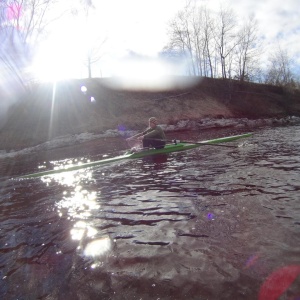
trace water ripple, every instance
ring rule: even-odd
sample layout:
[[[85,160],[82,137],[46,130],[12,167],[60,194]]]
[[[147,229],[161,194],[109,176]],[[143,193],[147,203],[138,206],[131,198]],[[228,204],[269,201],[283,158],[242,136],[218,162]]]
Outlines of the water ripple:
[[[10,180],[1,183],[0,242],[0,298],[5,299],[62,299],[91,299],[159,299],[256,299],[261,285],[274,269],[280,266],[294,264],[299,261],[300,226],[299,181],[299,167],[300,127],[264,129],[256,133],[250,141],[237,149],[223,149],[216,147],[203,147],[183,153],[174,153],[163,157],[134,160],[49,178],[25,180]],[[201,135],[189,138],[201,139]]]

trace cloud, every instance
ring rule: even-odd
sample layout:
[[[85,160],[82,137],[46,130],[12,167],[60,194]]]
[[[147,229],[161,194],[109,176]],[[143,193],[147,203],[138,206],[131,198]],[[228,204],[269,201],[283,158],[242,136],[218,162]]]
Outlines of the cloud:
[[[289,50],[291,55],[296,55],[300,49],[300,21],[299,0],[270,0],[260,1],[246,0],[242,1],[238,0],[233,0],[231,1],[226,1],[234,10],[239,18],[244,19],[251,15],[253,15],[258,22],[259,32],[264,38],[264,46],[271,52],[278,43],[284,48]]]

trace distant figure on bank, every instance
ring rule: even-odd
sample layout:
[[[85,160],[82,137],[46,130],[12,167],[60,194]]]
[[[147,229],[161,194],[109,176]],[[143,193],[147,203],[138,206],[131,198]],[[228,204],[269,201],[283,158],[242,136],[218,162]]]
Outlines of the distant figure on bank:
[[[166,138],[165,134],[162,128],[158,125],[158,121],[155,117],[151,117],[149,120],[149,127],[143,132],[133,136],[127,139],[127,141],[136,140],[142,141],[143,148],[153,147],[157,149],[165,148],[164,147],[166,143],[166,141],[165,143]]]

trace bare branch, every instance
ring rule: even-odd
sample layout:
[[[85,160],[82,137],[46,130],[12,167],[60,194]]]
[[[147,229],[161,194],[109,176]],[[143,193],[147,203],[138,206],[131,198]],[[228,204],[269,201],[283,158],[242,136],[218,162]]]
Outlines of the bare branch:
[[[258,60],[260,53],[261,46],[260,45],[259,39],[257,35],[257,21],[251,16],[239,31],[238,34],[238,44],[235,50],[235,58],[236,70],[235,68],[236,78],[242,81],[249,80],[254,77],[254,74],[257,70]]]
[[[266,76],[266,83],[281,86],[290,87],[293,85],[294,79],[294,75],[291,70],[291,65],[292,67],[293,62],[287,51],[282,49],[280,45],[278,45],[278,47],[272,54],[269,58],[269,65]]]

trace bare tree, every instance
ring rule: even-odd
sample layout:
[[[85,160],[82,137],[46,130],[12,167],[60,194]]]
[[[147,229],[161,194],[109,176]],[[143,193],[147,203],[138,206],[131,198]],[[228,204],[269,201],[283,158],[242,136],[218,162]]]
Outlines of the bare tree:
[[[93,11],[95,8],[95,4],[94,6],[93,0],[79,0],[79,6],[78,6],[81,11],[82,8],[85,15],[86,20],[87,20],[92,10]]]
[[[86,57],[86,61],[85,59],[84,63],[88,70],[88,78],[92,78],[92,65],[96,63],[101,59],[103,55],[102,50],[104,44],[106,43],[107,39],[108,38],[99,38],[89,45],[88,46]]]
[[[237,19],[232,9],[221,7],[213,19],[211,12],[205,6],[195,7],[189,1],[184,9],[179,12],[170,24],[169,32],[170,40],[169,44],[167,48],[176,53],[184,53],[188,56],[192,66],[190,74],[200,76],[210,77],[237,78],[242,81],[248,80],[254,80],[259,74],[259,58],[260,50],[259,39],[257,35],[257,24],[254,18],[250,18],[242,28],[238,27]]]
[[[20,33],[22,41],[25,43],[29,42],[34,43],[38,41],[41,37],[43,35],[47,34],[46,28],[52,23],[61,18],[67,11],[56,10],[56,6],[59,4],[59,0],[6,0],[6,9],[8,13],[7,23],[8,21],[11,27],[12,26],[17,29]]]
[[[197,75],[197,58],[195,54],[195,34],[194,30],[197,30],[196,26],[193,26],[191,21],[193,17],[193,9],[190,2],[188,2],[183,10],[179,11],[175,17],[170,23],[169,31],[170,39],[169,45],[166,48],[171,49],[178,53],[180,53],[188,57],[191,63],[190,75]]]
[[[216,45],[219,55],[221,64],[222,78],[226,79],[231,71],[231,64],[227,61],[229,60],[229,56],[237,45],[238,41],[236,35],[236,28],[237,24],[236,21],[236,17],[231,9],[227,8],[225,10],[222,6],[219,11],[218,18],[216,21],[216,24],[214,34]]]
[[[214,48],[213,41],[213,34],[214,22],[212,18],[211,19],[210,14],[207,8],[203,8],[203,33],[204,45],[203,50],[204,68],[204,72],[205,76],[209,76],[213,78],[214,77],[213,62],[213,57],[215,46]]]
[[[47,34],[46,28],[53,22],[62,16],[64,12],[60,13],[61,14],[54,13],[55,5],[58,4],[58,0],[6,0],[1,1],[0,26],[0,38],[1,42],[0,47],[0,62],[2,67],[4,67],[6,80],[18,82],[26,88],[27,76],[28,74],[26,70],[32,58],[34,46],[37,45],[42,36]]]
[[[213,38],[213,31],[214,23],[207,8],[205,6],[201,6],[197,8],[198,9],[193,8],[193,12],[191,16],[191,20],[193,40],[193,46],[194,54],[196,58],[197,68],[197,75],[208,77],[210,76],[213,77],[213,73],[212,56],[214,47]]]
[[[92,69],[93,65],[100,61],[100,60],[104,54],[103,52],[104,45],[107,41],[107,36],[102,32],[100,27],[96,34],[93,29],[94,24],[90,25],[90,20],[94,17],[93,13],[95,12],[96,8],[93,0],[78,0],[72,2],[73,7],[72,8],[72,13],[74,17],[83,18],[83,26],[85,30],[86,35],[85,36],[85,44],[86,48],[85,57],[83,60],[83,64],[87,69],[88,78],[92,78]]]
[[[213,61],[215,57],[215,53],[214,28],[214,20],[211,18],[209,10],[204,6],[196,7],[189,1],[186,5],[184,9],[177,14],[170,24],[169,32],[170,40],[169,44],[166,48],[174,51],[178,53],[184,53],[189,59],[191,67],[190,74],[200,76],[213,77],[215,72],[213,64]]]
[[[236,73],[235,77],[241,81],[248,81],[252,79],[257,71],[258,61],[260,53],[261,46],[259,44],[259,39],[257,35],[257,21],[251,16],[249,19],[239,31],[237,36],[238,40],[238,43],[235,49],[235,60],[236,68],[235,73]]]
[[[190,17],[192,30],[191,35],[192,33],[192,43],[193,47],[192,51],[195,58],[195,64],[196,74],[202,76],[203,76],[203,51],[202,49],[204,48],[202,36],[202,25],[203,23],[201,11],[198,9],[192,13]]]
[[[269,84],[288,87],[292,87],[293,85],[294,80],[293,78],[294,76],[291,70],[293,62],[287,51],[288,50],[283,50],[279,45],[277,49],[275,50],[273,54],[270,55],[269,60],[269,65],[266,74],[266,78],[265,82]]]

